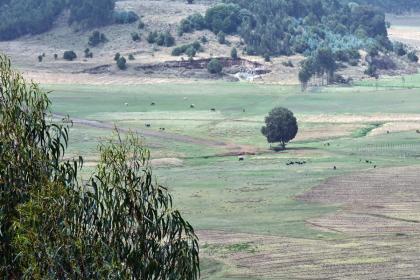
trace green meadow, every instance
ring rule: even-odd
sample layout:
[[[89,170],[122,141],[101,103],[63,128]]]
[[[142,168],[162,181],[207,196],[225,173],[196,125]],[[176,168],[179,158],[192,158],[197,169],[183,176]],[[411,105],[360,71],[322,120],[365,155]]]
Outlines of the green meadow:
[[[175,197],[175,205],[198,230],[221,230],[233,232],[263,234],[306,239],[335,240],[345,238],[344,234],[321,231],[308,226],[306,220],[340,210],[340,205],[323,205],[297,201],[296,196],[319,184],[329,177],[377,168],[418,164],[420,156],[420,134],[411,128],[399,129],[398,123],[419,123],[420,105],[420,76],[406,77],[405,84],[398,84],[398,79],[361,82],[352,87],[331,87],[301,92],[299,87],[237,83],[220,83],[164,84],[133,86],[88,86],[44,85],[45,90],[51,91],[52,108],[55,113],[67,114],[71,117],[115,124],[119,128],[130,129],[142,136],[143,131],[155,131],[163,134],[188,136],[199,141],[191,142],[174,139],[144,136],[144,145],[150,148],[153,159],[160,159],[162,163],[153,167],[159,182],[168,187]],[[272,152],[260,132],[266,114],[275,106],[282,106],[291,109],[299,120],[299,134],[301,138],[291,142],[283,152]],[[85,155],[87,177],[97,157],[96,147],[99,141],[112,135],[112,130],[86,126],[78,124],[71,129],[71,141],[68,155]],[[204,278],[213,275],[212,279],[226,279],[221,270],[228,271],[222,261],[205,257],[203,265]],[[229,150],[232,145],[253,149],[253,155],[246,155],[243,161],[238,161],[238,155]],[[390,132],[372,133],[388,123],[394,123]],[[220,145],[201,143],[202,139],[224,143]],[[286,165],[292,161],[305,161],[302,165]],[[329,136],[333,129],[337,134]],[[203,247],[204,253],[210,249]]]

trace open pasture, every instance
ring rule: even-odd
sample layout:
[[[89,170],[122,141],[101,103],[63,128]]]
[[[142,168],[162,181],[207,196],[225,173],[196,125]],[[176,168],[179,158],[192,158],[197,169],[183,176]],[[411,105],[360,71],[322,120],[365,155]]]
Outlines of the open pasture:
[[[114,123],[123,132],[131,130],[144,136],[145,145],[151,148],[155,173],[161,183],[169,187],[175,198],[175,204],[195,227],[201,239],[203,279],[295,279],[299,277],[307,279],[372,279],[372,275],[388,277],[401,277],[420,273],[415,264],[420,258],[413,243],[418,244],[418,215],[416,205],[398,199],[417,196],[411,192],[420,181],[413,173],[420,163],[420,133],[415,132],[420,123],[420,97],[418,76],[405,78],[413,87],[387,87],[389,80],[381,80],[373,86],[368,80],[354,87],[316,89],[303,93],[295,86],[260,85],[244,83],[222,83],[164,84],[133,86],[76,86],[44,85],[45,89],[54,91],[50,94],[54,113],[67,114],[78,119],[71,132],[70,154],[86,154],[87,174],[96,160],[95,146],[100,139],[111,136]],[[299,134],[286,151],[276,153],[271,151],[260,131],[265,115],[275,106],[283,106],[292,110],[299,120]],[[363,194],[370,204],[357,208],[357,222],[364,217],[375,220],[377,226],[390,224],[387,231],[371,233],[374,225],[366,226],[361,222],[357,231],[347,230],[355,220],[354,208],[349,208],[348,203],[337,198],[340,193],[350,198],[356,194]],[[404,176],[407,169],[411,175],[401,186],[395,176]],[[245,161],[238,161],[239,154],[245,154]],[[324,198],[329,193],[334,199]],[[392,226],[401,223],[405,226]]]

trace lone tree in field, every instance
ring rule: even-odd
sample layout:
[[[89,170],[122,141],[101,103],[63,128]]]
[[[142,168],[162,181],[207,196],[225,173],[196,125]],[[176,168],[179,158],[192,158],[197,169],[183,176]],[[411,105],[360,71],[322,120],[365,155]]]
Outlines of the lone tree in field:
[[[149,164],[149,151],[142,146],[139,138],[131,133],[125,137],[117,136],[99,146],[99,161],[89,180],[81,180],[79,174],[84,160],[69,160],[65,155],[67,148],[69,127],[63,122],[56,122],[49,111],[50,101],[45,93],[35,83],[27,83],[20,74],[11,70],[10,61],[0,54],[0,186],[0,274],[2,279],[151,279],[197,280],[199,275],[199,255],[198,240],[192,227],[173,206],[173,200],[167,189],[156,182]]]
[[[298,131],[298,127],[296,119],[291,111],[285,108],[279,107],[273,109],[265,119],[266,126],[262,127],[261,131],[263,135],[267,137],[267,141],[270,143],[280,143],[282,149],[285,149],[286,144],[291,140],[294,139]]]

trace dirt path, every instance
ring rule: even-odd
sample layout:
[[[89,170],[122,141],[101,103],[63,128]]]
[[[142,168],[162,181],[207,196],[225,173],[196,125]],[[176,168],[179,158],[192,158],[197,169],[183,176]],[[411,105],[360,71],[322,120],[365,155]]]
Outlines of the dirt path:
[[[118,127],[118,130],[122,132],[134,132],[144,137],[150,137],[162,139],[184,143],[207,146],[208,147],[223,148],[228,151],[217,156],[225,156],[246,155],[255,154],[258,152],[258,148],[248,145],[243,145],[215,140],[210,139],[206,139],[184,135],[161,131],[146,130],[134,129],[130,129]],[[111,123],[107,122],[103,122],[96,120],[83,119],[79,118],[71,118],[71,120],[74,124],[96,128],[109,130],[113,130],[116,128],[116,124]],[[64,118],[65,116],[61,114],[54,113],[52,117],[59,118]]]

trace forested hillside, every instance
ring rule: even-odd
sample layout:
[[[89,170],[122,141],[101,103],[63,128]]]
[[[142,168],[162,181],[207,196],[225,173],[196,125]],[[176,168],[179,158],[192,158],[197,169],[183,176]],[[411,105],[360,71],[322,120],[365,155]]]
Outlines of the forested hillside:
[[[0,0],[0,40],[10,40],[26,34],[36,34],[44,32],[50,28],[57,17],[63,10],[70,9],[70,19],[69,23],[78,23],[82,25],[91,27],[103,25],[109,23],[112,19],[113,12],[116,0],[36,0],[38,1],[31,0]]]
[[[364,0],[352,0],[352,2],[355,2],[361,4],[368,4],[379,7],[385,11],[389,13],[401,13],[413,11],[420,11],[420,1],[418,0]]]
[[[351,51],[355,49],[376,47],[381,48],[390,48],[390,43],[388,39],[384,13],[377,8],[371,6],[354,3],[342,3],[336,0],[290,0],[286,1],[276,0],[226,0],[225,3],[217,5],[207,10],[205,16],[194,15],[181,22],[180,33],[189,32],[199,29],[209,29],[215,33],[239,34],[246,45],[246,53],[253,55],[290,55],[296,53],[310,54],[321,46],[331,49],[335,52],[340,50]]]

